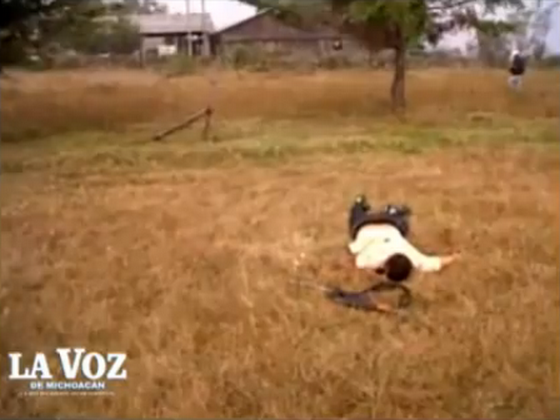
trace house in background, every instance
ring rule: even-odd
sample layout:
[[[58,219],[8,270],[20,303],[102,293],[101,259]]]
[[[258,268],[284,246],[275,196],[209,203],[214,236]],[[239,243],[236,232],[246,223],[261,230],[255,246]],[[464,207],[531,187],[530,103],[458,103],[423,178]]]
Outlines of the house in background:
[[[138,27],[142,39],[140,55],[143,62],[150,56],[172,55],[178,53],[182,53],[192,56],[211,56],[211,35],[214,31],[214,26],[210,13],[191,13],[189,14],[141,14],[129,16],[129,20]]]
[[[367,51],[353,38],[339,33],[332,28],[319,26],[309,27],[297,27],[288,24],[279,19],[275,10],[271,9],[265,9],[251,17],[221,29],[212,34],[212,43],[215,48],[216,54],[227,57],[240,47],[248,47],[270,53],[276,53],[290,56],[299,60],[323,58],[327,56],[337,56],[368,55]]]

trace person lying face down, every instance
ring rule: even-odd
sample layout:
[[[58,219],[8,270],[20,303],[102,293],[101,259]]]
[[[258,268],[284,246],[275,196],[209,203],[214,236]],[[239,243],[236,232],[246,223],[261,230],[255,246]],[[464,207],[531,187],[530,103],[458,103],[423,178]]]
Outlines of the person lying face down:
[[[414,270],[425,272],[432,272],[440,270],[455,260],[458,255],[442,256],[435,256],[425,255],[408,242],[406,238],[410,229],[409,224],[410,209],[405,206],[397,206],[389,205],[379,212],[372,213],[369,205],[365,196],[359,195],[356,199],[349,211],[349,232],[351,240],[349,247],[350,252],[355,258],[355,264],[358,269],[372,270],[380,274],[384,274],[388,280],[399,282],[407,280]]]

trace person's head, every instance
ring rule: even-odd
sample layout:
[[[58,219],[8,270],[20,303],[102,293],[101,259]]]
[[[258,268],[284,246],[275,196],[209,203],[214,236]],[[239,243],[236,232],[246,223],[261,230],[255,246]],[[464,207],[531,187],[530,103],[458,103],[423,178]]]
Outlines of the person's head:
[[[413,265],[410,259],[406,256],[402,254],[395,254],[388,259],[385,263],[384,272],[388,280],[396,282],[401,282],[407,280],[411,274],[413,269]]]

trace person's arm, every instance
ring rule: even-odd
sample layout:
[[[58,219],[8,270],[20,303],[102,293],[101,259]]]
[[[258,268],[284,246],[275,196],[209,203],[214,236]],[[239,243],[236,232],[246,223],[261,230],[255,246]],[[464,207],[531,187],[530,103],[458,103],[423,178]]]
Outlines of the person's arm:
[[[391,226],[373,226],[365,228],[349,246],[350,252],[355,255],[356,259],[355,263],[358,269],[365,269],[376,270],[382,268],[386,260],[393,255],[400,253],[407,256],[417,270],[427,272],[438,271],[455,260],[458,256],[428,256],[419,251],[402,236],[397,229]]]
[[[457,254],[453,255],[441,256],[426,255],[421,252],[403,237],[397,238],[393,238],[393,240],[398,241],[398,246],[394,247],[401,253],[405,255],[409,258],[416,269],[423,272],[432,272],[439,271],[454,261],[458,258]]]

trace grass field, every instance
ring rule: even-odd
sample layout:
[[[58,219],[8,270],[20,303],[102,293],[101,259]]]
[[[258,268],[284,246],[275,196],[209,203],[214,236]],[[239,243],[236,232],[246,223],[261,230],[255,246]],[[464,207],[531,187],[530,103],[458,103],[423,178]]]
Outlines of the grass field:
[[[221,73],[166,79],[153,74],[110,71],[22,75],[2,84],[1,287],[0,291],[2,368],[1,405],[3,416],[358,418],[557,418],[560,414],[560,218],[560,161],[558,139],[560,81],[555,72],[530,72],[523,93],[507,92],[504,73],[485,70],[426,70],[411,73],[408,82],[410,107],[406,119],[398,121],[387,112],[389,72],[342,71],[310,74],[266,73]],[[300,289],[289,281],[299,275],[351,288],[366,287],[367,279],[345,271],[346,211],[355,193],[365,192],[374,203],[406,202],[414,209],[412,241],[425,250],[441,253],[463,251],[462,260],[442,273],[413,278],[414,304],[402,318],[359,313],[332,305],[313,290]],[[128,353],[126,382],[110,385],[116,394],[102,397],[24,397],[25,384],[7,381],[7,352],[50,352],[62,346]],[[209,102],[216,106],[215,142],[202,142],[197,128],[178,133],[161,143],[149,142],[151,135]],[[303,252],[306,256],[297,270],[294,263]]]

